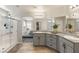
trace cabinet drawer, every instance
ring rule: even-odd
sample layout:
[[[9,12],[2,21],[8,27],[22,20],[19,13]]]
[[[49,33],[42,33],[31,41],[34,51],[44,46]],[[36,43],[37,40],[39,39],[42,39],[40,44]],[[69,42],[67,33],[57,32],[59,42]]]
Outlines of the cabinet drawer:
[[[53,42],[49,41],[45,44],[52,44],[56,45],[56,42]]]
[[[56,43],[56,39],[52,38],[50,38],[46,40],[48,41],[46,42],[55,43]]]
[[[52,43],[48,43],[47,46],[52,48],[56,49],[56,44]]]

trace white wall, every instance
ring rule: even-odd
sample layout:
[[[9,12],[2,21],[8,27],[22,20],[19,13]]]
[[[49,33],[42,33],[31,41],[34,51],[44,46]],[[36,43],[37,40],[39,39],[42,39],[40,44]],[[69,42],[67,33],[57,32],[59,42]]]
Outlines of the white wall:
[[[22,42],[22,22],[23,21],[19,20],[17,22],[17,33],[18,41],[21,42]]]
[[[62,16],[66,16],[70,14],[70,10],[68,5],[67,5],[65,6],[64,6],[56,8],[51,7],[51,9],[48,8],[46,12],[47,17],[48,16],[57,17]]]

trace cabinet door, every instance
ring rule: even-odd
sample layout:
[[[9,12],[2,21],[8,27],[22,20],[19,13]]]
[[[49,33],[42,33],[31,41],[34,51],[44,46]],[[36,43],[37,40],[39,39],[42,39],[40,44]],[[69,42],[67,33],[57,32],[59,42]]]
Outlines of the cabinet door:
[[[52,36],[48,34],[46,34],[46,45],[49,46],[50,46],[50,43],[52,43]]]
[[[39,41],[40,45],[45,45],[45,36],[40,36]]]
[[[36,34],[38,35],[34,34],[33,37],[33,41],[34,45],[45,45],[45,35],[43,34]]]
[[[62,53],[64,53],[64,39],[60,37],[59,38],[58,46],[57,50]]]
[[[52,48],[56,49],[56,39],[54,37],[52,40]]]
[[[38,36],[34,36],[33,39],[33,45],[39,45],[40,37]]]
[[[58,47],[58,51],[62,53],[73,53],[73,44],[72,43],[67,41],[68,40],[61,37],[59,37],[59,42]]]
[[[65,52],[66,53],[73,53],[73,51],[74,43],[71,42],[66,39],[64,39],[65,45],[65,50],[64,48]]]
[[[71,46],[66,45],[65,52],[66,53],[73,53],[73,48],[69,47]]]

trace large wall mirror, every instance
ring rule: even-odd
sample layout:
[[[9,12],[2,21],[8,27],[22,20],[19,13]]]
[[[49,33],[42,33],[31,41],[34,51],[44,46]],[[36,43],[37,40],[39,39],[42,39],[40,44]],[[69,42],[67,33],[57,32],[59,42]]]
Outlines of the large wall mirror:
[[[75,30],[74,26],[75,28],[75,20],[70,18],[67,19],[66,30],[68,32],[74,32]]]
[[[79,19],[77,19],[76,22],[76,32],[79,32]]]
[[[78,32],[79,30],[79,19],[75,18],[68,18],[67,21],[66,28],[67,32],[71,32],[70,31],[73,33],[74,32]],[[69,29],[68,30],[68,28],[69,28]]]

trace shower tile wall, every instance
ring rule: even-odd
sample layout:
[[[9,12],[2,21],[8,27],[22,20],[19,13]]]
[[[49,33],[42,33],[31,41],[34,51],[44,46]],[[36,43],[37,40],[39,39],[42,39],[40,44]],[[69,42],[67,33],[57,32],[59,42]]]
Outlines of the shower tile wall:
[[[17,21],[13,19],[9,19],[8,17],[5,17],[5,16],[8,16],[8,12],[4,10],[0,9],[0,52],[6,52],[14,46],[17,44],[18,41],[17,41]],[[3,15],[3,14],[5,14]],[[6,15],[4,16],[4,15]]]

